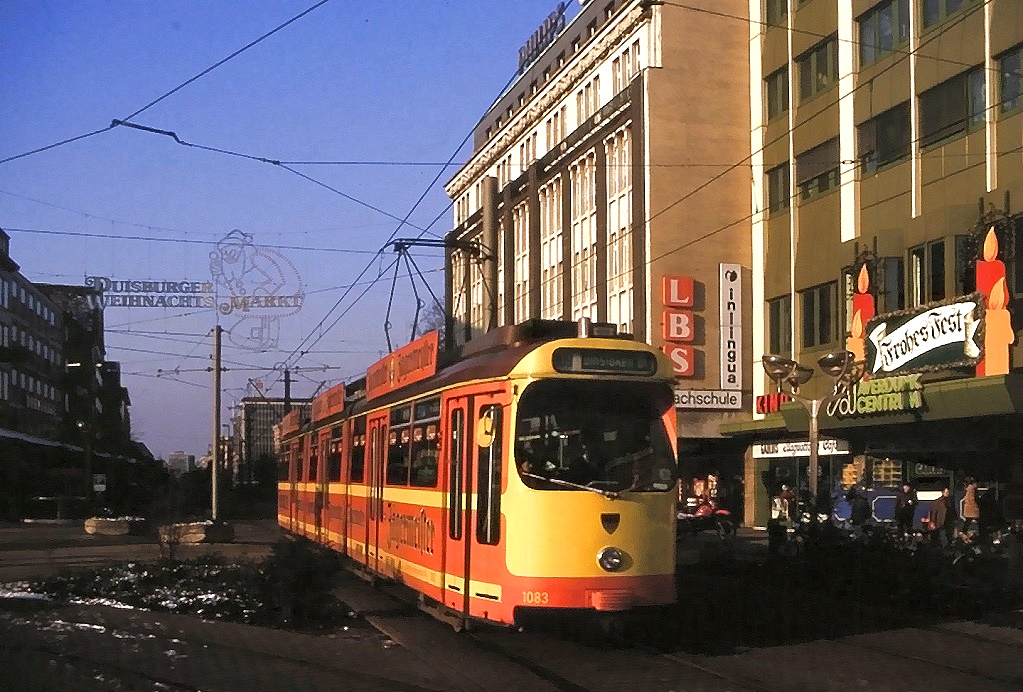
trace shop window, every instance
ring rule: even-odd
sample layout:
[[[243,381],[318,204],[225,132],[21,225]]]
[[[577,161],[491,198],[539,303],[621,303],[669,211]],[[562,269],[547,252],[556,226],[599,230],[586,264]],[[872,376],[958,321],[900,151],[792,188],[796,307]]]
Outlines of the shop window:
[[[788,209],[790,205],[790,177],[789,162],[785,163],[770,170],[765,174],[767,179],[768,205],[770,213],[777,213]]]
[[[788,111],[789,91],[789,84],[788,69],[787,66],[768,76],[765,80],[767,99],[767,117],[770,121]]]
[[[886,458],[877,458],[871,457],[867,459],[871,469],[871,479],[874,485],[894,487],[902,484],[904,476],[902,461]]]
[[[984,123],[986,106],[985,95],[984,71],[979,67],[958,75],[920,94],[919,98],[920,116],[921,145],[926,147],[940,142]]]
[[[802,309],[802,348],[811,348],[825,345],[832,342],[835,338],[835,305],[837,293],[837,287],[834,281],[805,290],[800,293]]]
[[[911,135],[910,121],[911,115],[910,102],[906,101],[865,122],[857,128],[857,153],[861,168],[861,175],[870,175],[880,168],[910,156]]]
[[[838,74],[837,38],[831,37],[813,47],[797,59],[800,77],[800,103],[805,102],[813,98],[837,84]]]
[[[831,189],[836,189],[839,184],[839,141],[837,137],[799,155],[796,161],[796,170],[801,202],[807,202],[812,200]]]
[[[791,296],[787,294],[768,301],[769,329],[768,341],[770,353],[788,357],[792,355],[791,329]]]
[[[1004,54],[998,59],[1000,78],[1000,109],[1003,113],[1013,111],[1023,106],[1023,44]]]
[[[943,240],[938,240],[911,249],[909,255],[910,269],[910,303],[913,308],[930,302],[943,300],[946,296],[945,287],[945,248]]]
[[[909,42],[909,0],[889,0],[878,5],[858,19],[859,29],[860,65],[864,67],[889,54]]]

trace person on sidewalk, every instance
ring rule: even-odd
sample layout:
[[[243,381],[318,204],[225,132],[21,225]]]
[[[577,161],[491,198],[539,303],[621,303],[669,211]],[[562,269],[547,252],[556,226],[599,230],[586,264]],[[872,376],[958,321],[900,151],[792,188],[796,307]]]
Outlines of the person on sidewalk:
[[[967,476],[964,481],[964,494],[962,505],[963,533],[968,534],[976,533],[979,528],[980,509],[977,498],[978,482],[971,476]]]
[[[942,488],[941,495],[930,503],[927,519],[927,525],[932,541],[943,548],[951,545],[952,538],[956,523],[956,515],[949,488]]]
[[[917,501],[915,493],[908,482],[904,482],[896,497],[895,519],[897,524],[898,531],[901,536],[908,536],[912,530],[917,506]]]

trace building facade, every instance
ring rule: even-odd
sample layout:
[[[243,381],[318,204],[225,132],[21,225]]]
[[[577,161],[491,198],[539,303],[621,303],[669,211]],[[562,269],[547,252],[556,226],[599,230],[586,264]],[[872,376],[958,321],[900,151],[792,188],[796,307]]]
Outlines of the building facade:
[[[1017,502],[1005,488],[1023,482],[1021,355],[1017,337],[1023,321],[1018,305],[1023,293],[1023,224],[1019,204],[1023,197],[1023,72],[1023,13],[1017,0],[750,0],[751,159],[755,184],[752,235],[753,360],[756,421],[724,425],[724,432],[750,443],[746,469],[747,513],[759,526],[768,520],[768,499],[784,481],[806,492],[808,416],[801,405],[780,403],[759,362],[764,354],[778,354],[812,367],[824,354],[849,349],[863,362],[864,378],[844,399],[825,408],[819,419],[822,430],[837,441],[822,444],[821,487],[837,498],[852,484],[889,489],[907,480],[928,494],[969,474],[990,481],[1002,494],[1003,509]],[[951,311],[977,330],[958,343],[954,357],[939,356],[936,344],[908,331]],[[801,389],[804,396],[824,396],[834,383],[820,372]],[[892,493],[881,494],[877,512],[887,518]]]
[[[181,450],[169,453],[166,462],[167,469],[173,474],[180,475],[196,470],[196,460],[194,455],[190,455]]]
[[[257,397],[243,397],[236,407],[233,419],[232,433],[225,458],[231,460],[235,485],[250,485],[262,482],[272,483],[276,477],[277,450],[274,435],[274,428],[289,411],[297,410],[301,420],[308,421],[311,411],[311,399],[292,399]]]
[[[750,360],[749,309],[750,228],[748,44],[747,2],[699,0],[682,6],[646,0],[583,3],[574,18],[562,2],[519,50],[519,75],[475,126],[473,154],[445,188],[454,205],[454,227],[447,236],[447,346],[453,348],[497,327],[535,318],[601,322],[663,348],[676,365],[683,473],[697,476],[725,462],[741,465],[742,451],[718,432],[720,422],[750,416],[750,372],[742,366]]]

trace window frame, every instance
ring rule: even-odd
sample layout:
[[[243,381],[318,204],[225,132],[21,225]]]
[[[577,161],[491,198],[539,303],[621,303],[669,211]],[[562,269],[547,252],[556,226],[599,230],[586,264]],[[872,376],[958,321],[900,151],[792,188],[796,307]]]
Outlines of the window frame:
[[[792,314],[792,296],[789,292],[767,300],[768,330],[768,340],[769,352],[778,355],[789,357],[793,354],[792,343],[792,330],[791,326]]]
[[[887,0],[874,6],[857,19],[859,49],[858,53],[860,68],[869,66],[896,52],[909,43],[910,35],[909,27],[910,5],[909,0]],[[890,13],[891,29],[891,45],[886,48],[881,45],[881,17],[887,9]]]
[[[786,161],[781,164],[765,171],[765,192],[767,197],[766,204],[769,216],[787,212],[791,206],[791,177],[790,162]],[[774,192],[780,193],[775,196]]]
[[[797,65],[799,70],[799,103],[804,104],[838,85],[838,43],[836,35],[832,35],[812,47],[796,58]],[[823,73],[820,64],[822,60],[826,61]]]
[[[908,292],[908,306],[913,308],[944,300],[947,295],[945,264],[945,249],[946,239],[939,238],[909,248],[907,252]],[[940,293],[936,292],[938,288],[933,271],[935,266],[936,252],[939,246],[941,250],[940,275]]]
[[[835,280],[807,288],[799,292],[800,298],[800,322],[801,328],[800,341],[802,349],[812,349],[826,346],[836,341],[838,284]],[[821,295],[826,289],[827,295],[827,300],[821,300]],[[828,308],[828,313],[824,314],[821,309],[826,304]],[[809,323],[815,325],[814,329],[806,329]]]
[[[766,98],[765,104],[766,118],[768,122],[780,117],[789,111],[789,74],[788,65],[771,73],[764,79]]]
[[[920,112],[920,146],[925,149],[945,142],[976,130],[985,124],[987,107],[986,103],[985,72],[983,66],[974,66],[922,92],[917,96]],[[934,112],[956,118],[946,121],[927,122]],[[965,112],[953,113],[957,104],[952,100],[956,97],[962,97],[961,103]],[[978,105],[977,96],[976,87],[983,102]]]
[[[997,56],[999,75],[999,81],[998,104],[1000,113],[1013,113],[1023,108],[1023,42]],[[1011,105],[1007,105],[1005,94],[1010,74],[1014,75],[1015,85],[1015,95],[1012,100]],[[1005,61],[1010,58],[1014,58],[1016,62],[1015,67],[1006,66]]]

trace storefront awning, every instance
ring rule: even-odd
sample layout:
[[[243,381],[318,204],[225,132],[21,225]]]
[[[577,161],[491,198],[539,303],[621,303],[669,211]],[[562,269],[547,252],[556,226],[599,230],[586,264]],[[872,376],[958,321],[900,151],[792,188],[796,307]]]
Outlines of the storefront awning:
[[[869,427],[889,426],[925,422],[1023,414],[1023,374],[1014,374],[928,382],[923,384],[922,394],[924,405],[920,409],[898,412],[884,412],[844,417],[834,417],[822,412],[818,420],[821,430],[836,431]],[[720,427],[720,432],[725,436],[756,439],[787,434],[807,433],[809,429],[809,415],[805,407],[796,401],[782,404],[779,411],[756,420],[724,423]]]

